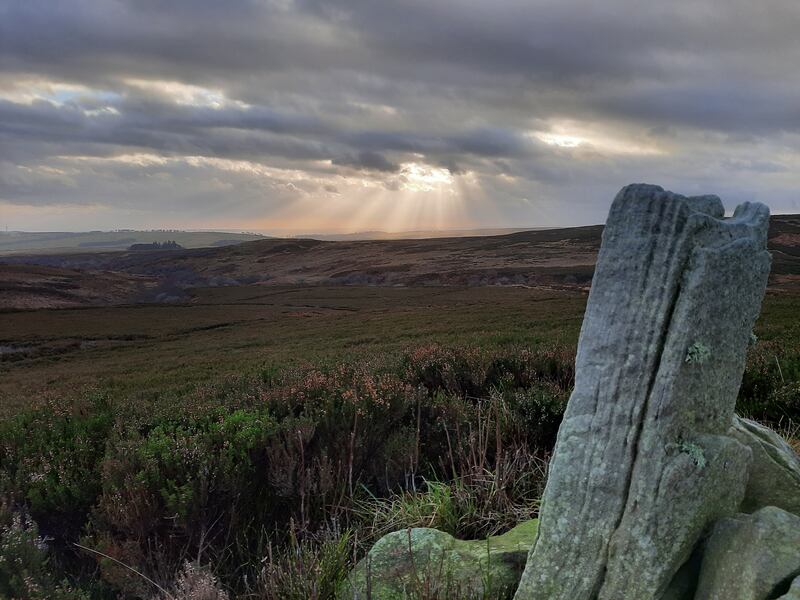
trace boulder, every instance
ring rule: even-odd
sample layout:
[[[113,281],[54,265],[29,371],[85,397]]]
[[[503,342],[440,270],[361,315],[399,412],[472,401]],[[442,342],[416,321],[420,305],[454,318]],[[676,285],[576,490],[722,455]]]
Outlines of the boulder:
[[[577,350],[575,386],[559,432],[540,514],[540,530],[515,596],[516,600],[659,600],[715,520],[734,514],[744,499],[752,450],[729,432],[751,332],[763,297],[771,259],[765,248],[769,211],[764,205],[745,203],[737,208],[732,218],[724,219],[724,208],[716,196],[684,197],[648,184],[624,187],[613,202],[604,234]]]
[[[790,445],[775,432],[755,422],[735,416],[731,433],[739,442],[748,446],[752,452],[753,460],[741,510],[749,513],[766,506],[775,506],[800,516],[800,459]]]
[[[775,507],[765,507],[752,514],[740,514],[719,521],[715,526],[704,551],[698,587],[695,598],[699,600],[769,600],[789,592],[791,581],[800,575],[800,517]]]
[[[458,540],[446,533],[431,528],[415,528],[393,532],[381,538],[355,568],[339,594],[343,600],[405,600],[417,594],[421,597],[495,599],[511,598],[516,588],[529,551],[537,532],[538,520],[532,520],[520,524],[505,534],[475,541]]]

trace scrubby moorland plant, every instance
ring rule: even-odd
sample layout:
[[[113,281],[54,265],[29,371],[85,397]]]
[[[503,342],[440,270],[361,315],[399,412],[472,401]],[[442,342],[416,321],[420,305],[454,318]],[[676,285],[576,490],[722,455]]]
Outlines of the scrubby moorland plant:
[[[496,350],[430,345],[411,349],[396,360],[358,360],[339,364],[275,370],[198,387],[190,394],[152,398],[139,404],[99,394],[79,406],[51,403],[46,409],[24,412],[0,424],[0,494],[3,510],[0,537],[0,592],[11,598],[316,598],[331,598],[345,574],[377,538],[389,531],[412,526],[433,526],[464,539],[487,537],[536,515],[548,458],[573,381],[574,348],[551,347]],[[751,349],[739,401],[739,411],[794,435],[800,418],[800,357],[769,342],[759,342]],[[13,576],[15,563],[25,565],[25,577]]]

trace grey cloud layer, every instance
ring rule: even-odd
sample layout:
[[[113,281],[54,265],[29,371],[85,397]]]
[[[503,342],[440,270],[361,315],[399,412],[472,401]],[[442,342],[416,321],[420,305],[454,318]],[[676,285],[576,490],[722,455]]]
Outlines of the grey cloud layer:
[[[132,152],[239,159],[331,177],[353,172],[388,181],[410,160],[475,175],[509,221],[525,218],[527,202],[585,206],[584,222],[601,219],[611,191],[629,181],[650,178],[688,192],[705,185],[708,191],[729,190],[738,198],[760,197],[780,210],[796,210],[797,167],[800,162],[800,4],[792,0],[774,0],[766,3],[702,0],[653,4],[634,1],[531,1],[387,0],[175,0],[166,3],[153,0],[0,0],[0,89],[8,100],[0,100],[0,201],[21,204],[99,202],[126,207],[136,199],[113,193],[117,170],[95,166],[70,180],[68,192],[58,193],[58,179],[45,167],[62,168],[65,155],[106,157]],[[554,131],[563,123],[602,130],[601,134],[660,150],[652,155],[619,152],[591,139],[574,149],[545,144],[530,133]],[[181,204],[194,195],[199,206],[211,202],[207,184],[184,181],[175,161],[161,167],[158,192]],[[223,172],[212,174],[251,202],[278,209],[285,196],[265,194],[250,178]],[[220,92],[219,103],[177,103],[167,90],[138,83],[159,80]],[[87,91],[25,103],[15,98],[28,81],[78,85]],[[342,190],[334,178],[309,190]],[[575,218],[573,210],[563,209],[562,223]]]

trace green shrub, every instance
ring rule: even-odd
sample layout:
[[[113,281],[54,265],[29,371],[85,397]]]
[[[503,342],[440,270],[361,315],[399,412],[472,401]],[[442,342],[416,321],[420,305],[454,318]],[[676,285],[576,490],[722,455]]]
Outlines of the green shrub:
[[[520,428],[520,433],[529,443],[550,449],[554,445],[568,399],[568,393],[557,385],[549,382],[543,382],[534,384],[527,388],[514,390],[511,396],[506,401],[512,411],[514,424]]]
[[[99,467],[105,452],[106,441],[113,422],[110,406],[101,398],[92,402],[92,411],[88,414],[72,414],[60,405],[52,404],[45,409],[20,415],[0,424],[0,438],[2,445],[0,456],[0,493],[25,504],[33,518],[48,530],[78,532],[83,525],[101,487],[101,473]]]
[[[0,598],[7,598],[11,600],[88,600],[89,596],[74,588],[66,581],[58,582],[54,581],[49,563],[47,541],[40,536],[37,524],[28,517],[18,513],[13,513],[8,522],[0,528]]]
[[[371,510],[388,524],[424,522],[431,509],[437,511],[437,524],[461,536],[486,536],[534,514],[545,471],[538,468],[552,443],[572,377],[571,352],[558,350],[496,352],[428,346],[408,352],[398,363],[364,362],[266,372],[253,378],[229,378],[216,385],[204,385],[189,394],[142,398],[136,403],[112,403],[98,396],[81,411],[58,406],[25,414],[1,424],[0,491],[26,507],[43,524],[72,575],[90,582],[100,578],[120,597],[143,597],[154,590],[132,567],[167,588],[186,561],[212,563],[223,584],[240,593],[260,580],[262,596],[272,581],[279,589],[326,595],[337,575],[320,574],[328,568],[338,574],[382,529],[365,515]],[[330,534],[332,520],[352,529],[359,542],[346,542],[347,553]],[[307,581],[297,582],[301,564],[314,564],[320,572]],[[69,549],[74,540],[101,554],[84,554],[79,561]],[[272,557],[270,572],[241,566],[257,564],[266,553]]]
[[[126,564],[158,574],[163,579],[183,562],[190,552],[199,553],[221,545],[232,532],[246,531],[256,516],[269,512],[270,499],[263,494],[262,469],[266,447],[276,432],[276,425],[265,411],[237,410],[228,414],[218,411],[189,418],[179,416],[170,421],[160,418],[148,428],[118,424],[112,433],[102,465],[102,488],[92,515],[92,526],[85,543]],[[104,578],[118,585],[139,587],[139,582],[117,564],[100,561],[99,565]]]
[[[773,343],[759,343],[748,352],[746,367],[737,403],[737,412],[762,422],[784,428],[790,427],[794,423],[800,423],[800,354],[786,351],[780,346]]]

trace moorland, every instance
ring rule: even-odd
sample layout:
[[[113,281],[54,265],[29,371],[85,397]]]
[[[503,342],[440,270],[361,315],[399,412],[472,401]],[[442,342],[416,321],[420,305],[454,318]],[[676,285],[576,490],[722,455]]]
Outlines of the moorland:
[[[602,227],[591,227],[453,239],[369,241],[259,240],[235,246],[137,254],[124,252],[16,256],[0,265],[0,404],[0,598],[198,598],[331,598],[350,567],[383,532],[410,526],[434,526],[465,539],[486,537],[536,515],[549,455],[573,381],[574,353]],[[777,216],[770,230],[773,272],[739,396],[738,411],[773,426],[800,448],[800,216]],[[413,598],[454,598],[452,591],[436,588],[422,572]]]

